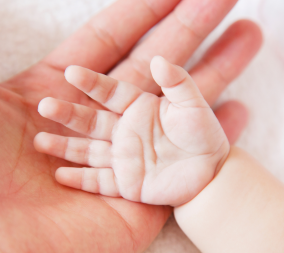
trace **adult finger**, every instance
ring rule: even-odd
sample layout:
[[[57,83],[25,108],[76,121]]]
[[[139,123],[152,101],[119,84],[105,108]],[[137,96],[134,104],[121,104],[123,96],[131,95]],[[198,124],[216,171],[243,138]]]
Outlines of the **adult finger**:
[[[154,82],[151,75],[149,66],[152,58],[156,55],[162,56],[173,64],[183,66],[192,54],[204,39],[220,22],[234,5],[238,1],[234,0],[183,0],[170,15],[169,15],[159,24],[154,32],[142,43],[136,48],[132,52],[129,56],[109,74],[116,79],[126,81],[138,85],[142,90],[150,92],[157,93],[161,90]]]
[[[215,110],[215,114],[219,121],[223,129],[226,134],[230,144],[234,144],[247,124],[248,120],[248,113],[246,109],[243,105],[236,101],[228,101]]]
[[[258,51],[262,43],[262,35],[258,26],[249,20],[240,20],[230,26],[220,39],[211,47],[197,65],[192,69],[189,72],[199,88],[202,94],[209,104],[212,105],[216,100],[228,84],[238,76],[249,63]]]
[[[79,65],[93,70],[97,72],[104,73],[120,60],[141,37],[153,26],[158,22],[172,10],[180,0],[141,0],[137,1],[129,0],[119,0],[98,14],[79,30],[63,43],[53,52],[42,61],[55,68],[64,71],[70,65]]]

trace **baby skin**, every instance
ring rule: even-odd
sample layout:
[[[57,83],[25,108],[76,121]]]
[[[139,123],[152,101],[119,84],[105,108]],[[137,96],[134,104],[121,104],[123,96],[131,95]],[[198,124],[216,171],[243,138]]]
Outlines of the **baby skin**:
[[[170,205],[176,207],[187,203],[200,193],[213,179],[225,161],[230,151],[230,146],[225,134],[213,112],[202,96],[194,82],[187,72],[181,67],[173,65],[160,56],[155,56],[151,63],[151,71],[154,79],[161,88],[165,96],[159,97],[145,92],[133,85],[125,82],[115,80],[106,76],[78,66],[71,66],[66,69],[65,76],[67,81],[88,95],[91,99],[95,100],[109,110],[100,110],[52,98],[46,98],[41,101],[38,108],[39,113],[44,117],[62,124],[78,133],[80,137],[67,137],[46,133],[39,133],[34,140],[35,147],[38,151],[89,167],[77,168],[59,168],[56,172],[56,180],[61,184],[86,191],[113,197],[122,197],[129,200],[157,205]]]

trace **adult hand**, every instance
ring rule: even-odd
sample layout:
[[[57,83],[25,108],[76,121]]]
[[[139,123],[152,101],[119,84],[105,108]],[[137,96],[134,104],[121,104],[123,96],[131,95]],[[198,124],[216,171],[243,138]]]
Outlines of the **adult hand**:
[[[75,190],[59,185],[54,179],[54,171],[61,166],[74,166],[70,163],[36,152],[33,146],[33,138],[40,131],[66,135],[76,135],[64,127],[41,117],[37,111],[37,105],[42,98],[49,96],[92,107],[99,108],[97,104],[65,81],[63,72],[68,65],[75,64],[103,73],[107,73],[114,78],[130,82],[147,91],[159,94],[160,90],[151,77],[149,66],[151,58],[155,55],[161,55],[173,63],[183,65],[203,40],[222,19],[237,1],[233,0],[141,0],[137,1],[127,0],[120,0],[96,16],[51,54],[36,65],[1,85],[0,99],[1,137],[0,157],[1,161],[0,170],[0,252],[140,252],[150,244],[162,227],[171,211],[170,207],[145,205],[118,198],[108,198]],[[225,34],[217,41],[203,58],[190,72],[208,103],[212,104],[226,85],[238,75],[259,49],[261,42],[260,30],[250,21],[239,21],[231,26]],[[216,113],[230,141],[234,142],[245,124],[246,112],[241,105],[235,102],[229,102],[219,108]],[[160,21],[157,28],[140,44],[128,53],[143,34]]]

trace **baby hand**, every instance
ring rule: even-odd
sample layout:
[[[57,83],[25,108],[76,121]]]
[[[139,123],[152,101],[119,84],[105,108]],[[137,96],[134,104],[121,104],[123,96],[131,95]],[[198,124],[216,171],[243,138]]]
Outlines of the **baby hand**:
[[[39,133],[35,139],[35,146],[38,151],[66,159],[73,162],[90,166],[86,168],[59,168],[56,173],[56,180],[62,184],[94,193],[116,197],[121,196],[126,199],[150,204],[179,206],[191,200],[213,179],[216,172],[225,160],[229,151],[229,143],[220,125],[213,112],[206,102],[192,79],[183,68],[171,64],[161,57],[155,56],[151,63],[152,74],[157,84],[161,86],[165,97],[160,97],[144,92],[135,86],[77,66],[71,66],[65,71],[66,80],[111,111],[97,110],[80,105],[51,98],[45,98],[40,102],[38,110],[42,116],[63,124],[67,127],[89,137],[85,138],[66,137],[45,133]]]

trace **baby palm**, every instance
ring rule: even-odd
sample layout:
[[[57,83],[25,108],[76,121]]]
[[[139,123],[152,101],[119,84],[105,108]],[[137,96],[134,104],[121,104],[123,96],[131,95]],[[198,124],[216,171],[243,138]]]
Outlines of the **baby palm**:
[[[66,72],[66,77],[68,81],[108,108],[112,112],[98,111],[83,106],[49,98],[43,100],[39,106],[39,112],[46,117],[62,123],[72,129],[88,136],[90,138],[69,138],[42,133],[35,138],[35,145],[39,151],[63,157],[68,160],[87,165],[93,168],[60,168],[57,172],[57,180],[63,184],[88,191],[109,196],[121,196],[129,200],[153,204],[160,204],[177,206],[187,202],[195,196],[213,179],[217,168],[226,157],[229,147],[227,139],[220,125],[211,109],[205,101],[189,75],[182,68],[170,64],[160,57],[154,57],[151,66],[152,74],[157,83],[162,87],[165,97],[160,97],[144,92],[133,85],[117,81],[89,70],[74,66],[70,67]]]

